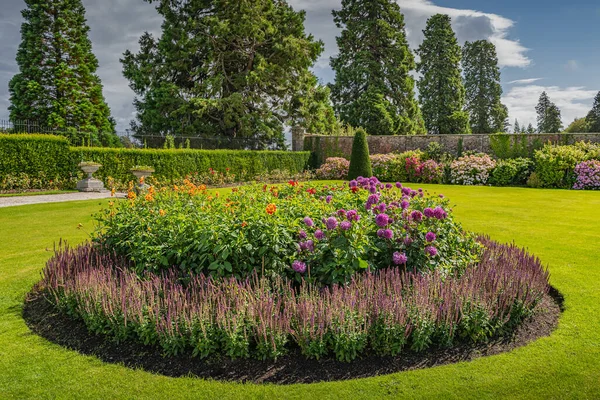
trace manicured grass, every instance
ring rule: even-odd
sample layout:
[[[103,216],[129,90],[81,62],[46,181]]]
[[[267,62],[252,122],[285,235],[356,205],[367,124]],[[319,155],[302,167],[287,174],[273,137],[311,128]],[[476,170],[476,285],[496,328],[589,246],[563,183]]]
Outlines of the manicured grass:
[[[600,397],[600,193],[533,189],[445,186],[424,186],[428,191],[447,194],[456,205],[455,212],[467,229],[485,233],[500,241],[515,241],[541,257],[550,267],[552,283],[566,296],[566,307],[558,329],[551,336],[509,353],[469,362],[360,380],[308,385],[274,386],[213,382],[190,378],[168,378],[101,362],[93,357],[83,356],[50,343],[30,332],[21,317],[21,303],[26,293],[39,278],[39,272],[48,258],[54,242],[62,237],[73,243],[83,240],[94,225],[89,215],[99,209],[99,201],[39,205],[0,209],[0,398],[265,398],[426,398],[467,398],[592,399]],[[83,223],[83,230],[77,230],[78,223]]]
[[[53,191],[48,191],[30,192],[10,193],[0,194],[0,198],[5,197],[12,197],[29,196],[50,195],[59,194],[74,193],[78,191],[72,190],[55,190]]]

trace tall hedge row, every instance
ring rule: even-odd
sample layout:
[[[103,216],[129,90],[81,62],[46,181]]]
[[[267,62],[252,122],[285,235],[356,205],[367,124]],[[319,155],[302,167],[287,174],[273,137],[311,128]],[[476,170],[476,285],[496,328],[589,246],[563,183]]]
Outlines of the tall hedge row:
[[[178,179],[194,172],[204,172],[212,168],[223,173],[227,168],[241,180],[249,180],[262,173],[278,170],[286,170],[292,173],[299,173],[306,169],[310,156],[310,152],[215,150],[174,150],[152,149],[129,149],[70,147],[66,139],[50,135],[20,134],[0,134],[0,178],[13,174],[26,173],[31,176],[38,176],[42,174],[50,178],[57,177],[68,179],[80,172],[77,163],[84,161],[93,161],[104,165],[94,176],[104,180],[109,176],[121,182],[126,182],[134,178],[129,170],[135,165],[148,165],[155,168],[155,175],[163,179]]]
[[[36,177],[45,176],[51,179],[57,177],[68,178],[73,171],[72,158],[68,140],[62,137],[48,135],[36,134],[19,135],[15,134],[0,134],[0,180],[9,175],[15,175],[23,172],[31,177]]]

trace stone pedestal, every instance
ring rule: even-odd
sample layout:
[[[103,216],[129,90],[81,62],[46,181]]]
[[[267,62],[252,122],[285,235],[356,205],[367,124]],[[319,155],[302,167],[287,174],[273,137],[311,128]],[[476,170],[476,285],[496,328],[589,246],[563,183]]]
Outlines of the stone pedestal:
[[[83,172],[88,174],[87,178],[82,180],[77,183],[77,189],[81,192],[102,192],[106,191],[103,182],[97,179],[93,178],[93,174],[102,166],[98,164],[92,165],[79,165]]]

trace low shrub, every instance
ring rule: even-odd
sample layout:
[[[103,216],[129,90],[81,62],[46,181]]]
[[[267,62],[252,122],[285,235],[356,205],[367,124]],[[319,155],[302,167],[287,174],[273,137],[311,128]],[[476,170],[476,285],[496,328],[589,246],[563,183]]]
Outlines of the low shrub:
[[[515,159],[499,160],[492,172],[489,180],[490,184],[496,186],[525,185],[533,170],[534,164],[532,160],[525,158],[519,158]]]
[[[470,185],[482,185],[487,183],[491,173],[496,166],[496,162],[487,155],[469,155],[461,157],[451,163],[451,183],[455,184]]]
[[[325,162],[320,168],[315,171],[315,174],[318,179],[327,180],[343,180],[347,179],[350,163],[347,159],[343,158],[335,157],[329,157]]]
[[[514,246],[501,245],[481,237],[485,250],[478,265],[472,265],[461,274],[445,274],[440,271],[424,274],[394,268],[357,275],[347,284],[320,289],[304,280],[296,287],[286,280],[261,278],[255,274],[249,279],[216,279],[199,274],[182,281],[176,269],[159,274],[144,273],[141,277],[127,268],[127,261],[89,244],[73,249],[62,249],[47,263],[40,286],[46,289],[50,300],[63,312],[81,319],[92,333],[106,335],[116,341],[132,340],[162,348],[165,355],[191,354],[201,358],[214,356],[218,357],[271,359],[279,357],[296,346],[308,358],[334,357],[341,361],[350,361],[367,353],[393,357],[406,349],[422,351],[431,347],[446,347],[461,342],[484,342],[494,336],[505,334],[530,315],[548,289],[548,275],[539,260]]]
[[[584,149],[574,146],[562,146],[546,145],[544,148],[535,152],[536,173],[540,181],[541,187],[552,188],[572,188],[575,182],[575,175],[574,170],[576,165],[588,159],[589,155]]]
[[[247,278],[256,270],[263,276],[281,276],[325,285],[349,282],[355,273],[397,265],[403,268],[451,271],[461,271],[478,258],[480,250],[473,236],[463,231],[452,215],[447,198],[424,196],[423,192],[400,186],[383,185],[374,178],[332,186],[313,186],[291,182],[282,186],[252,186],[233,189],[229,195],[217,197],[188,181],[185,186],[159,190],[152,189],[142,197],[129,192],[129,201],[117,202],[98,216],[99,226],[94,238],[96,242],[129,259],[140,274],[145,271],[158,272],[176,266],[185,274],[205,274],[217,277]]]
[[[589,161],[583,162],[577,165],[575,168],[576,181],[572,189],[581,190],[600,190],[600,161],[596,160],[591,160]]]

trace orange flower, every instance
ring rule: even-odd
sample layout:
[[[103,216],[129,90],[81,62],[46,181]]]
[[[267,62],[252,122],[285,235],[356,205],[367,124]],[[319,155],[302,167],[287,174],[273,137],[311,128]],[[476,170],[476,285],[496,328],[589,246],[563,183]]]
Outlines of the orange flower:
[[[131,191],[129,191],[127,197],[127,198],[131,200],[135,200],[137,196],[135,192]]]
[[[111,197],[114,197],[116,192],[115,188],[113,187],[111,190]]]
[[[165,216],[166,214],[166,213],[162,208],[161,210],[160,208],[159,213],[161,216]]]
[[[275,204],[271,203],[266,208],[266,210],[267,214],[272,215],[277,211],[277,208]]]
[[[246,227],[248,224],[245,220],[242,224],[242,228]]]

